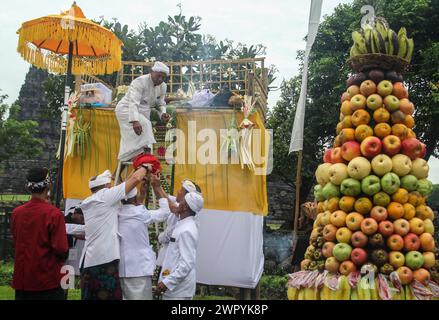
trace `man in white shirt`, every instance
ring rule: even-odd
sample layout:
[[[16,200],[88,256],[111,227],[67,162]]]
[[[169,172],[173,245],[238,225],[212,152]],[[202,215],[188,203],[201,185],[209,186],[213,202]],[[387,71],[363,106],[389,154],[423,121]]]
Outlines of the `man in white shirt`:
[[[123,206],[119,214],[119,232],[121,236],[120,244],[121,256],[119,264],[119,273],[124,300],[152,300],[152,276],[155,270],[156,264],[156,255],[149,243],[148,224],[155,222],[162,222],[171,214],[166,196],[167,196],[160,184],[160,179],[155,175],[151,175],[151,183],[155,193],[159,200],[159,210],[149,210],[143,205],[149,185],[145,182],[142,185],[139,197],[137,194],[137,189],[133,189],[122,202]]]
[[[152,108],[159,107],[161,120],[168,122],[170,117],[166,112],[166,103],[164,99],[168,88],[164,82],[169,73],[169,69],[163,62],[156,62],[152,68],[150,73],[139,77],[132,81],[127,93],[117,105],[115,111],[119,123],[121,139],[118,157],[119,161],[127,161],[132,159],[143,152],[145,148],[151,148],[152,144],[156,143],[153,133],[150,115]]]
[[[198,240],[198,228],[195,219],[195,215],[203,208],[203,198],[199,193],[193,192],[189,192],[184,197],[182,201],[179,205],[178,215],[179,219],[173,231],[163,264],[158,284],[156,289],[157,293],[163,294],[163,300],[190,300],[194,296],[196,288],[196,273],[195,269],[196,263],[196,255]]]
[[[144,167],[140,167],[123,183],[111,188],[112,175],[108,169],[102,174],[89,180],[89,187],[93,194],[82,202],[80,206],[84,216],[85,228],[85,243],[80,263],[81,269],[81,298],[84,300],[120,300],[122,296],[119,279],[118,268],[120,256],[118,228],[118,216],[120,208],[120,201],[143,180],[147,172]]]
[[[182,185],[176,196],[177,197],[169,195],[167,197],[169,201],[171,212],[174,214],[170,214],[166,222],[166,226],[164,231],[159,234],[158,240],[160,247],[157,260],[157,265],[162,266],[163,262],[170,239],[173,231],[178,221],[178,205],[183,199],[186,194],[190,192],[197,192],[201,194],[201,190],[198,185],[189,179],[182,180]]]

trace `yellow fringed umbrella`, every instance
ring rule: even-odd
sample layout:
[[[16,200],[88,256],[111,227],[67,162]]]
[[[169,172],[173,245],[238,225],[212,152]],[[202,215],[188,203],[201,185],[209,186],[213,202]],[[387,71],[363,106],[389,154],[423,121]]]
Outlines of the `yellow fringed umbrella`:
[[[114,73],[121,68],[122,42],[109,30],[87,19],[80,8],[74,2],[70,10],[57,15],[50,15],[25,22],[17,32],[19,36],[18,51],[24,59],[36,67],[44,69],[54,73],[63,74],[67,73],[68,59],[69,52],[72,56],[72,64],[71,73],[77,75],[84,74],[97,75]]]
[[[74,2],[70,10],[57,15],[50,15],[25,22],[17,32],[19,38],[17,50],[26,61],[39,68],[44,69],[52,73],[66,74],[65,99],[62,114],[60,148],[61,146],[57,178],[56,199],[56,205],[60,206],[62,183],[62,170],[64,158],[64,152],[67,120],[68,102],[72,78],[72,74],[79,75],[85,74],[92,75],[112,74],[121,68],[122,42],[116,35],[109,30],[87,19],[81,9]]]

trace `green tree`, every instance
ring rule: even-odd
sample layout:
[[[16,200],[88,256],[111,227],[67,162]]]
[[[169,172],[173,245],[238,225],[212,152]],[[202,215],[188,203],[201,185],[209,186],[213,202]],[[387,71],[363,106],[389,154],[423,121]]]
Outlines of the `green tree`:
[[[42,140],[35,137],[38,132],[38,123],[30,120],[21,121],[17,120],[17,116],[20,109],[18,105],[14,104],[10,106],[3,101],[9,96],[5,95],[0,95],[0,164],[15,157],[33,157],[42,153]]]
[[[306,114],[304,134],[304,157],[302,173],[301,202],[307,197],[314,182],[314,171],[321,162],[324,149],[331,145],[335,135],[335,129],[339,118],[340,96],[346,89],[345,81],[352,72],[346,62],[349,57],[349,51],[352,44],[351,32],[360,28],[361,15],[360,10],[364,4],[371,4],[377,9],[377,15],[386,18],[392,29],[397,30],[403,26],[407,28],[410,37],[414,38],[415,50],[409,71],[404,76],[410,91],[410,97],[417,109],[415,114],[416,124],[414,129],[417,135],[427,146],[427,159],[432,155],[439,156],[439,88],[439,53],[438,49],[439,35],[439,2],[431,0],[382,0],[368,1],[356,0],[351,4],[339,5],[332,14],[324,17],[319,27],[319,31],[311,53],[309,66],[308,97],[306,105]],[[269,125],[274,131],[274,147],[279,147],[274,154],[274,173],[291,185],[295,182],[296,154],[288,155],[288,149],[297,100],[300,88],[300,76],[284,83],[293,83],[295,100],[286,99],[291,91],[290,87],[283,85],[281,99],[270,114]],[[298,52],[298,62],[303,65],[303,52]]]

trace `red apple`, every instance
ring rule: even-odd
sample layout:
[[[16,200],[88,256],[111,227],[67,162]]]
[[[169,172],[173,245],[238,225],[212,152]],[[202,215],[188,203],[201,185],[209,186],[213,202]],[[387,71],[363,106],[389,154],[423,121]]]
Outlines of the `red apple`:
[[[374,219],[370,218],[367,218],[363,220],[361,224],[361,230],[364,234],[369,235],[371,235],[375,233],[378,229],[378,225],[376,221]]]
[[[331,160],[332,148],[329,148],[325,151],[323,159],[325,163],[332,163]]]
[[[416,234],[412,233],[408,233],[404,238],[404,249],[407,251],[416,251],[420,248],[421,244],[419,237]]]
[[[403,249],[404,247],[404,240],[401,236],[397,234],[392,234],[387,240],[387,246],[393,251],[399,251]]]
[[[407,267],[403,266],[399,268],[396,271],[398,275],[401,282],[401,284],[406,285],[410,284],[412,282],[413,278],[413,272]]]
[[[322,253],[325,258],[328,258],[333,256],[332,251],[335,245],[335,243],[333,242],[325,242],[322,248]]]
[[[342,156],[341,149],[342,148],[338,147],[332,150],[331,157],[331,163],[335,164],[336,163],[344,163],[344,160]]]
[[[354,263],[352,261],[348,260],[346,261],[344,261],[340,264],[339,271],[342,275],[348,276],[351,273],[356,271],[356,267]]]
[[[351,239],[351,243],[353,247],[361,248],[366,246],[368,242],[368,238],[362,231],[358,231],[353,233]]]
[[[352,250],[351,257],[352,262],[359,266],[363,265],[367,260],[367,254],[365,250],[361,248],[356,248]]]
[[[379,231],[384,237],[388,237],[392,235],[394,230],[393,223],[389,221],[381,221],[379,224]]]
[[[409,222],[405,219],[401,219],[398,219],[393,222],[394,226],[394,229],[395,233],[401,236],[404,236],[408,234],[410,230],[410,226]]]
[[[380,139],[374,136],[370,136],[370,137],[365,138],[361,144],[360,149],[361,147],[361,153],[367,158],[372,158],[379,154],[380,154],[382,147],[382,143]]]
[[[371,219],[372,218],[378,222],[380,222],[386,220],[388,215],[387,210],[387,209],[381,206],[374,206],[370,212]]]
[[[384,138],[382,142],[383,148],[383,152],[389,156],[391,157],[399,153],[399,152],[401,148],[401,141],[397,136],[393,135],[389,135]]]
[[[427,150],[426,149],[426,145],[423,143],[421,143],[422,151],[421,150],[420,158],[425,158]]]
[[[414,138],[407,138],[402,141],[402,153],[409,157],[411,160],[415,160],[417,158],[422,158],[423,150],[423,148],[421,143],[418,139]]]
[[[348,141],[343,144],[341,148],[341,154],[344,160],[349,161],[361,155],[360,145],[358,142],[354,141]]]

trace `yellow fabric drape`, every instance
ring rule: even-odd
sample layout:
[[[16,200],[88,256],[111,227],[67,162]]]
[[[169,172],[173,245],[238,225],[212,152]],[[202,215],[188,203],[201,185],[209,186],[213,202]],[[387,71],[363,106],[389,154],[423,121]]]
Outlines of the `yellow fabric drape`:
[[[114,173],[118,164],[117,157],[119,149],[120,137],[119,125],[113,110],[96,110],[83,109],[82,113],[84,121],[90,121],[91,127],[91,154],[86,153],[86,157],[83,161],[82,173],[80,163],[81,161],[79,156],[69,156],[65,158],[63,170],[63,190],[65,198],[84,199],[91,194],[88,185],[89,178],[97,175],[108,169]],[[67,130],[67,137],[73,128],[69,126]]]
[[[268,203],[266,189],[266,175],[256,175],[246,167],[242,169],[240,164],[217,164],[200,164],[197,160],[195,164],[188,164],[188,121],[196,121],[196,130],[197,134],[204,129],[213,129],[217,137],[217,158],[219,163],[219,158],[221,143],[221,134],[220,129],[227,129],[232,118],[232,113],[235,112],[238,126],[243,119],[242,113],[229,110],[183,111],[179,110],[177,114],[177,128],[180,129],[186,138],[186,140],[177,138],[177,155],[179,148],[184,148],[185,152],[186,164],[175,164],[174,187],[174,193],[180,188],[181,182],[185,179],[191,179],[197,182],[201,187],[205,203],[204,207],[210,209],[251,212],[260,215],[266,215],[268,212]],[[250,118],[257,128],[261,129],[263,138],[265,135],[265,127],[259,113],[254,113]],[[197,141],[197,151],[206,142],[204,141]],[[262,144],[266,143],[265,139],[262,139]],[[261,156],[265,156],[263,151]]]

